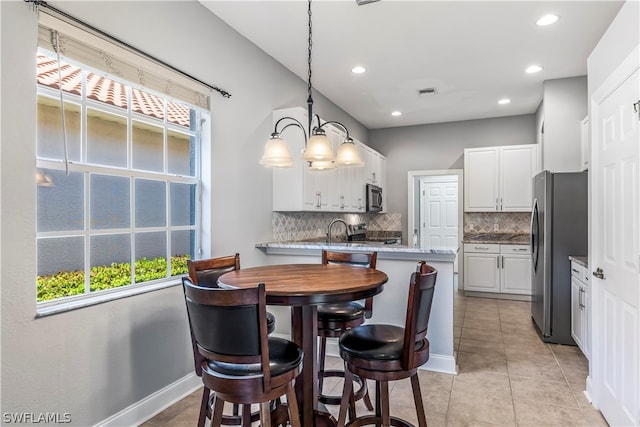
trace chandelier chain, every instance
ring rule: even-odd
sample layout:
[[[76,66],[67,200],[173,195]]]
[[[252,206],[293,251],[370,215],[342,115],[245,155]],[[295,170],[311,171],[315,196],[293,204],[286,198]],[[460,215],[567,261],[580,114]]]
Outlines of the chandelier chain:
[[[308,3],[308,96],[310,100],[312,97],[312,85],[311,81],[312,73],[311,67],[312,57],[312,19],[311,0],[309,0]]]

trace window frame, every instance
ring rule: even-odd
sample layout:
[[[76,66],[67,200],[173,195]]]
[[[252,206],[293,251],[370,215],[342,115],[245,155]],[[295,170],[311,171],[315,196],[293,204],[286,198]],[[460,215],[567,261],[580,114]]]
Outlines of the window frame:
[[[49,87],[36,82],[36,104],[40,95],[60,101],[60,91],[65,104],[69,102],[80,106],[80,160],[69,160],[68,165],[69,172],[83,173],[83,226],[81,230],[47,231],[40,232],[36,230],[36,242],[44,238],[69,237],[82,237],[84,246],[83,261],[85,278],[84,293],[40,302],[36,301],[36,317],[44,316],[156,290],[179,284],[181,275],[171,276],[171,233],[175,231],[193,231],[195,240],[192,256],[201,255],[203,246],[202,195],[202,161],[203,149],[208,152],[210,144],[209,132],[204,132],[210,121],[210,111],[163,94],[159,94],[137,84],[110,75],[106,77],[125,86],[128,100],[126,109],[91,99],[87,97],[86,78],[88,72],[105,75],[100,71],[65,57],[63,61],[80,68],[82,72],[82,83],[80,95]],[[132,283],[119,287],[90,292],[91,248],[91,236],[123,234],[129,235],[131,273]],[[88,142],[87,127],[87,109],[95,110],[124,117],[127,124],[127,139],[126,144],[127,156],[126,167],[102,165],[89,163],[87,153]],[[122,228],[94,229],[91,224],[91,176],[96,175],[126,177],[129,181],[129,227]],[[135,283],[135,246],[136,234],[164,232],[166,241],[167,277],[139,283]],[[165,225],[156,227],[138,227],[135,222],[135,179],[144,179],[165,182]],[[157,172],[133,169],[133,125],[140,122],[163,128],[163,172]],[[155,95],[169,101],[188,106],[193,111],[192,118],[195,122],[193,130],[169,121],[167,102],[164,103],[164,117],[161,119],[133,111],[131,93],[133,88]],[[169,135],[176,132],[194,138],[194,177],[169,172]],[[195,185],[194,225],[171,225],[171,187],[173,183]],[[65,160],[41,158],[35,150],[36,170],[47,169],[65,170]],[[39,47],[35,55],[42,54],[55,58],[55,53]],[[36,249],[36,261],[39,256]]]

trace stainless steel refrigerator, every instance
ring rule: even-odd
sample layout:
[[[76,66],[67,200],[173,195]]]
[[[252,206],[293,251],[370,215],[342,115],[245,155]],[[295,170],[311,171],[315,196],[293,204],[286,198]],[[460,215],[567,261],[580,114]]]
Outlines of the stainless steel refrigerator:
[[[532,317],[543,341],[552,343],[576,345],[571,336],[571,298],[570,265],[569,256],[586,256],[588,249],[588,232],[587,219],[588,193],[587,172],[567,173],[553,173],[544,170],[533,178],[533,203],[531,223],[532,283],[533,295],[531,309]]]

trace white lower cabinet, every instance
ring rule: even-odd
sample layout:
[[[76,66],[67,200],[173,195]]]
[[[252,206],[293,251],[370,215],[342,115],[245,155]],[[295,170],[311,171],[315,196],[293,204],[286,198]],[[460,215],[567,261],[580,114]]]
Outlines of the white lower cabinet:
[[[531,265],[530,250],[528,245],[497,244],[484,244],[466,243],[464,247],[464,290],[468,291],[523,295],[531,295]]]
[[[590,300],[591,292],[589,282],[588,270],[578,263],[572,260],[571,265],[571,333],[572,337],[585,356],[590,360],[591,352],[591,323]]]

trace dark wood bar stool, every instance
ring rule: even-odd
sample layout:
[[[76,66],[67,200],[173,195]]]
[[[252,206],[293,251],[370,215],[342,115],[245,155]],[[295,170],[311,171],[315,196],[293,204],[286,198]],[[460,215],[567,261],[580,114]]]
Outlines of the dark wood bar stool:
[[[319,357],[319,400],[323,403],[333,405],[340,405],[341,396],[322,395],[323,379],[327,377],[345,377],[344,371],[332,370],[325,370],[326,346],[328,337],[339,337],[346,331],[365,322],[372,315],[373,297],[366,299],[363,304],[359,302],[349,302],[318,305],[318,334],[320,338]],[[322,250],[322,264],[343,264],[376,269],[377,252],[368,253],[334,252]],[[364,399],[365,406],[370,410],[374,410],[369,396],[366,382],[359,377],[354,378],[359,387],[354,394],[354,400]]]
[[[232,271],[240,269],[240,256],[238,252],[234,255],[200,260],[187,260],[189,273],[189,277],[192,282],[200,286],[211,287],[218,287],[217,280],[223,274]],[[271,334],[275,329],[275,316],[267,311],[267,317],[268,333]]]
[[[300,427],[300,420],[294,386],[294,380],[300,374],[303,352],[294,342],[279,338],[269,338],[267,333],[265,284],[258,284],[255,288],[237,289],[223,289],[197,286],[184,276],[182,280],[190,328],[202,361],[200,365],[204,387],[215,393],[212,410],[208,398],[206,407],[201,406],[198,426],[203,427],[210,413],[212,427],[222,426],[222,415],[224,403],[229,402],[249,407],[253,403],[260,403],[260,421],[262,426],[286,425],[287,420],[273,421],[271,417],[272,408],[271,403],[286,395],[289,421],[292,427]],[[241,421],[243,426],[251,425],[250,417],[243,417]]]
[[[426,418],[420,388],[417,369],[429,360],[429,342],[426,337],[436,280],[437,271],[423,261],[419,261],[417,271],[411,274],[405,328],[391,325],[375,324],[362,325],[345,332],[340,339],[340,353],[345,363],[345,380],[339,415],[338,426],[344,426],[347,412],[351,404],[350,397],[353,387],[352,376],[357,375],[364,379],[376,380],[376,414],[350,420],[349,426],[359,426],[373,424],[385,426],[412,426],[408,422],[396,417],[391,417],[389,413],[389,399],[388,382],[410,377],[419,426],[427,427]]]
[[[218,288],[217,280],[222,274],[232,271],[240,269],[240,257],[238,252],[234,255],[200,260],[187,260],[190,281],[194,284],[203,287]],[[260,416],[259,410],[252,413],[250,406],[244,407],[241,416],[239,405],[234,404],[230,414],[224,414],[222,420],[222,425],[241,425],[243,415],[247,419],[249,415],[253,421],[257,421]],[[202,376],[201,364],[203,359],[197,348],[194,338],[192,334],[192,340],[195,368],[196,375]],[[206,386],[203,391],[201,406],[210,409],[214,396]],[[267,329],[269,334],[275,330],[275,318],[271,313],[267,312]],[[274,406],[278,403],[274,401]],[[207,418],[211,418],[209,413]]]

